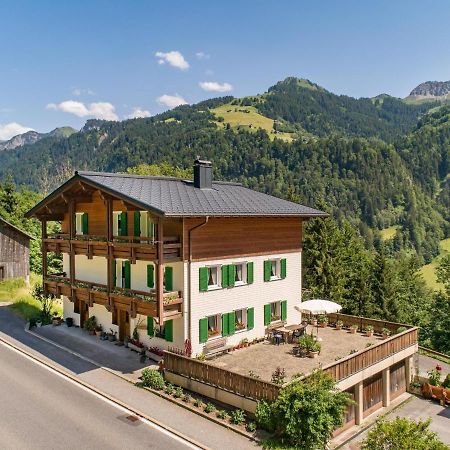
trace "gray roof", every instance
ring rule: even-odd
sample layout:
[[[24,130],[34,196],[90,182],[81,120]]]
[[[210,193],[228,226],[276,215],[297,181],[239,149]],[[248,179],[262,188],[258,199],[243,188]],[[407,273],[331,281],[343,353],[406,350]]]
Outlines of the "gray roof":
[[[2,225],[10,228],[23,235],[27,238],[34,240],[35,238],[31,235],[14,225],[7,221],[1,217],[0,218],[0,225]],[[1,232],[1,228],[0,226],[0,230]]]
[[[74,177],[85,181],[120,197],[126,199],[154,212],[166,216],[285,216],[326,217],[327,213],[249,189],[237,183],[223,182],[214,181],[211,189],[201,189],[194,187],[193,182],[176,178],[144,176],[129,174],[119,174],[78,171]]]

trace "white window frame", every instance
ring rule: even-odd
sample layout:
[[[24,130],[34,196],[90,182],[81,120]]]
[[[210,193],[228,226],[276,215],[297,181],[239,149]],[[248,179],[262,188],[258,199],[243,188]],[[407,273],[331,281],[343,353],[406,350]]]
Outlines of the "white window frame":
[[[269,260],[271,263],[271,272],[270,281],[276,280],[280,280],[281,278],[281,260],[279,259],[271,259]],[[275,275],[272,275],[272,269],[274,262],[275,264]]]
[[[234,286],[239,286],[247,284],[247,262],[237,262],[232,264],[235,266]],[[236,281],[236,277],[237,269],[238,266],[241,266],[241,278],[243,278],[239,281]]]
[[[219,265],[210,265],[212,266],[207,266],[208,272],[208,291],[210,290],[214,290],[221,289],[221,266]],[[209,275],[209,271],[212,269],[216,269],[217,273],[216,278],[216,284],[211,285],[209,284],[209,280],[210,276]]]
[[[211,340],[217,338],[221,336],[221,314],[212,314],[214,315],[207,316],[208,322],[208,340]],[[216,324],[215,322],[216,328],[213,329],[217,331],[217,333],[213,334],[210,337],[210,319],[214,317]]]
[[[82,220],[84,212],[76,212],[75,215],[75,234],[78,235],[83,235],[83,225]]]
[[[270,302],[271,310],[271,323],[273,323],[281,321],[281,301]],[[272,314],[272,308],[273,304],[275,307],[275,314]],[[277,318],[273,319],[274,316],[279,318]],[[278,315],[277,313],[278,311]]]
[[[119,227],[120,217],[122,211],[113,211],[113,236],[119,236],[119,232],[120,226]]]
[[[126,260],[124,259],[116,259],[116,286],[122,288],[124,288],[125,281],[125,277],[124,264]]]
[[[243,308],[234,311],[235,315],[235,333],[247,331],[248,326],[247,319],[247,308]],[[237,313],[239,312],[242,312],[242,322],[244,326],[243,328],[238,329],[237,325],[238,321],[238,317]]]
[[[154,243],[156,230],[155,229],[155,224],[151,219],[151,217],[148,211],[140,211],[140,236],[143,237],[150,237],[153,239],[151,240],[147,240],[141,242],[150,243]]]

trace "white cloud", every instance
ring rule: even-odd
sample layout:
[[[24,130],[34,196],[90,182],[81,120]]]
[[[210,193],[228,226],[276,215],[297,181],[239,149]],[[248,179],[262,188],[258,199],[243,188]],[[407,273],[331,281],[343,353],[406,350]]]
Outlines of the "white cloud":
[[[228,92],[233,90],[233,86],[231,84],[224,82],[226,83],[210,82],[200,82],[199,85],[202,89],[206,91],[223,92]]]
[[[147,110],[145,110],[140,107],[134,107],[132,112],[128,115],[124,117],[127,119],[141,118],[150,117],[151,115],[151,113]]]
[[[22,134],[28,131],[32,131],[34,129],[27,127],[23,126],[18,123],[14,122],[10,122],[12,123],[4,124],[0,124],[0,141],[7,140],[8,140],[17,135]]]
[[[187,104],[186,100],[182,97],[177,94],[173,96],[165,94],[157,98],[157,100],[160,105],[168,106],[170,108],[174,108],[181,105]]]
[[[78,101],[70,100],[59,103],[60,104],[51,103],[46,106],[47,109],[57,110],[73,114],[79,117],[84,117],[91,116],[98,119],[109,120],[118,120],[114,105],[108,102],[101,102],[86,104]]]
[[[211,58],[210,57],[210,55],[203,52],[197,52],[195,55],[197,59],[202,60]]]
[[[158,64],[164,64],[166,63],[174,67],[178,68],[182,70],[187,70],[189,67],[189,63],[185,59],[183,55],[178,51],[163,52],[159,51],[154,54],[158,59]]]

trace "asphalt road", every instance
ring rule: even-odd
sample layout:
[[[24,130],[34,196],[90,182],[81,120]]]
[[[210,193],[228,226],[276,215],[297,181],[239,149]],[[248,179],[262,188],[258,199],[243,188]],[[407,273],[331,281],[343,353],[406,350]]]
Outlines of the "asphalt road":
[[[21,354],[0,343],[0,398],[1,404],[0,415],[0,449],[91,449],[180,449],[193,448],[191,445],[145,421],[133,421],[128,419],[129,412],[102,398],[62,376],[29,359]]]

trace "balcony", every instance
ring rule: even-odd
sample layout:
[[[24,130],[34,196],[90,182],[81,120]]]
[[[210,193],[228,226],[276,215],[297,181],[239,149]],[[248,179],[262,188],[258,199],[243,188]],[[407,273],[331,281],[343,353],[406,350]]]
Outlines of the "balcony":
[[[44,286],[48,292],[58,297],[62,295],[67,296],[72,302],[77,301],[82,301],[93,307],[93,303],[105,306],[109,311],[113,307],[119,309],[128,311],[133,318],[137,314],[154,317],[157,317],[157,311],[156,292],[152,291],[148,292],[116,287],[109,294],[106,285],[78,280],[71,283],[69,277],[50,275],[44,279]],[[183,299],[180,291],[172,291],[163,293],[164,319],[167,320],[177,318],[182,316],[182,309]]]
[[[132,261],[140,260],[149,261],[153,261],[157,259],[157,250],[156,245],[153,241],[153,238],[132,236],[113,236],[112,241],[108,241],[107,236],[89,235],[77,235],[71,240],[69,234],[58,233],[49,235],[43,239],[47,252],[53,252],[57,254],[64,253],[70,253],[71,247],[75,254],[85,255],[89,258],[97,256],[107,257],[110,246],[113,259],[128,259]],[[182,246],[179,237],[164,237],[164,260],[167,262],[182,260]]]

